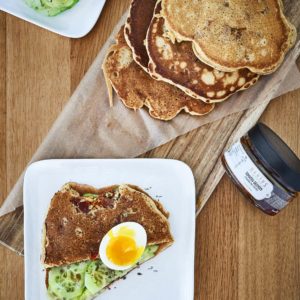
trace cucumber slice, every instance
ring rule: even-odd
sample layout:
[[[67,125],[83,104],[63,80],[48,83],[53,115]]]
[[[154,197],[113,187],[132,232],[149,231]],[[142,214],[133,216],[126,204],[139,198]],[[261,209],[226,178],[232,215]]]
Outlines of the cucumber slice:
[[[136,266],[128,270],[120,271],[112,270],[106,267],[100,260],[96,261],[92,261],[88,266],[85,275],[85,286],[92,294],[96,294],[100,292],[103,288],[115,280],[120,278],[128,273]],[[144,262],[148,260],[153,257],[158,249],[158,245],[150,245],[152,246],[147,246],[140,261],[140,263]]]
[[[84,275],[88,264],[85,262],[70,265],[62,267],[56,267],[52,268],[49,272],[49,293],[56,297],[60,299],[73,299],[77,297],[81,296],[84,290]]]
[[[48,290],[48,295],[47,295],[49,300],[65,300],[68,298],[63,298],[59,297],[54,293],[52,291]],[[90,300],[93,298],[87,299],[83,299],[79,298],[82,296],[78,297],[77,297],[70,299],[67,300]]]
[[[106,267],[101,261],[102,260],[98,260],[96,261],[92,261],[89,265],[86,271],[85,276],[85,286],[89,292],[93,295],[100,293],[107,285],[127,274],[131,269],[122,271],[118,271],[112,270]]]
[[[79,0],[25,0],[26,4],[34,9],[38,12],[45,15],[50,16],[55,16],[59,14],[68,9],[72,8]]]
[[[43,9],[43,5],[42,5],[40,0],[25,0],[25,3],[30,7],[37,11],[41,11],[39,10]]]
[[[99,259],[95,261],[84,262],[61,267],[52,268],[49,272],[49,284],[48,293],[50,298],[56,300],[90,300],[104,288],[112,282],[122,277],[131,271],[135,266],[127,270],[121,271],[112,270],[106,267]],[[158,249],[158,245],[150,245],[152,246],[147,246],[139,262],[142,263],[154,257]]]
[[[114,271],[113,271],[109,269],[99,260],[95,261],[93,261],[89,264],[85,273],[85,286],[92,294],[96,294],[102,290],[107,284],[109,284],[110,280],[113,275]]]
[[[87,289],[85,289],[83,293],[78,299],[79,300],[89,300],[93,299],[95,295],[94,295]]]
[[[65,10],[74,6],[79,0],[40,0],[43,6],[56,9],[63,9]]]
[[[39,13],[46,15],[50,17],[55,16],[63,12],[64,10],[65,12],[65,9],[57,8],[50,8],[42,7],[41,9],[37,10]]]
[[[128,272],[127,270],[123,271],[118,271],[112,270],[105,266],[101,261],[102,260],[96,260],[98,261],[94,261],[90,262],[85,274],[85,286],[92,294],[96,294],[100,292],[104,287],[108,285],[115,280],[123,276]]]
[[[64,11],[66,9],[60,8],[52,8],[48,6],[46,6],[40,1],[42,0],[25,0],[26,4],[38,12],[45,15],[50,16],[55,16]]]
[[[142,263],[150,259],[155,256],[155,254],[157,251],[159,247],[160,246],[154,245],[150,245],[146,247],[142,256],[139,262]]]

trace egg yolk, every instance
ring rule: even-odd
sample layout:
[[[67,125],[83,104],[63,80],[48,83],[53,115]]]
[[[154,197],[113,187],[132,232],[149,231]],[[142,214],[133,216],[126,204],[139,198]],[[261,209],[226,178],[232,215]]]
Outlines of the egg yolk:
[[[134,239],[128,236],[122,235],[118,235],[120,236],[115,236],[111,238],[107,246],[106,250],[106,254],[109,260],[116,265],[121,266],[126,266],[133,265],[140,258],[143,253],[144,249],[144,247],[138,247]]]

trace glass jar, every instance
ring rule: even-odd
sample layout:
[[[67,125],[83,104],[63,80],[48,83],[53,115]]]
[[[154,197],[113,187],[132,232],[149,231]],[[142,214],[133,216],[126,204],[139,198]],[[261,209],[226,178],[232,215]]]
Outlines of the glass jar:
[[[253,204],[264,212],[270,215],[275,215],[283,209],[296,195],[300,190],[300,160],[277,134],[274,133],[270,128],[263,124],[259,123],[229,149],[225,152],[222,158],[223,164],[228,175],[241,191]]]

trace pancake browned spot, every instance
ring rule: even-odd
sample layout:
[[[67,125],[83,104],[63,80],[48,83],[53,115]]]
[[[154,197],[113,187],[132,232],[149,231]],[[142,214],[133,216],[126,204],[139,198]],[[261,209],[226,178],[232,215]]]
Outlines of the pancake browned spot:
[[[149,114],[153,117],[162,120],[172,120],[181,110],[193,115],[203,115],[212,111],[215,105],[204,103],[187,95],[176,87],[161,81],[156,81],[139,66],[133,59],[131,50],[125,41],[123,28],[122,27],[116,39],[116,44],[111,47],[104,62],[103,67],[104,72],[108,80],[112,85],[122,101],[129,108],[136,110],[145,106],[149,108]]]
[[[264,74],[268,74],[275,71],[283,61],[285,55],[295,42],[296,36],[296,29],[285,17],[283,11],[283,6],[281,0],[263,0],[259,1],[239,0],[201,0],[197,1],[175,0],[162,0],[162,14],[166,21],[166,25],[179,41],[192,41],[195,54],[199,59],[217,69],[223,71],[234,71],[241,68],[249,68],[253,73]]]
[[[259,75],[253,73],[247,69],[241,69],[231,73],[219,71],[201,62],[195,55],[193,51],[191,42],[183,42],[179,43],[175,41],[171,41],[166,30],[164,18],[160,14],[162,3],[158,2],[155,13],[148,30],[146,42],[146,46],[150,60],[149,65],[149,73],[158,79],[175,85],[186,93],[192,97],[199,99],[206,102],[219,102],[223,101],[236,92],[248,88],[258,81]]]

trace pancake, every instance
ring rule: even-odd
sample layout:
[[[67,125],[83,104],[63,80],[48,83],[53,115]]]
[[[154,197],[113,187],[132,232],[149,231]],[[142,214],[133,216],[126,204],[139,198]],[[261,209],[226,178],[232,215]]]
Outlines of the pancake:
[[[159,1],[155,13],[148,30],[146,42],[146,46],[149,57],[149,72],[153,77],[177,86],[179,88],[192,97],[199,99],[206,102],[220,102],[225,100],[237,91],[243,90],[248,88],[258,81],[259,75],[253,73],[247,69],[242,69],[228,73],[217,70],[209,66],[198,60],[193,51],[191,42],[183,42],[179,43],[175,41],[171,41],[165,29],[165,19],[160,15],[161,5]]]
[[[173,239],[167,218],[168,214],[163,208],[161,204],[154,200],[140,189],[134,186],[128,185],[117,185],[99,189],[87,185],[83,185],[75,183],[68,183],[60,191],[55,194],[51,201],[45,222],[44,254],[42,261],[47,268],[57,266],[65,265],[99,258],[98,252],[100,243],[105,234],[114,226],[123,222],[136,222],[142,225],[145,229],[147,233],[147,245],[159,245],[161,251],[173,243]],[[83,196],[86,194],[95,194],[99,197],[95,200]]]
[[[157,1],[155,0],[148,0],[144,1],[138,0],[133,0],[130,7],[129,14],[127,21],[125,25],[125,37],[128,44],[132,51],[134,59],[146,72],[148,68],[149,58],[145,47],[144,42],[149,25],[153,16],[155,6]]]
[[[103,70],[109,84],[108,87],[109,90],[113,87],[126,107],[136,110],[145,106],[149,108],[149,114],[154,118],[167,121],[173,119],[179,112],[184,111],[193,115],[204,115],[210,112],[214,109],[214,105],[204,103],[196,99],[190,97],[176,87],[161,81],[156,81],[139,66],[133,59],[131,50],[127,44],[124,37],[124,28],[122,28],[116,38],[116,44],[110,48],[103,65]]]
[[[172,33],[178,41],[192,41],[195,54],[203,62],[221,71],[230,72],[243,68],[249,68],[253,73],[264,74],[268,74],[274,72],[281,64],[287,51],[292,47],[295,42],[296,36],[296,29],[286,18],[283,13],[283,6],[280,0],[263,0],[259,1],[239,0],[201,0],[197,1],[175,0],[162,0],[162,14],[166,21],[166,26]]]

